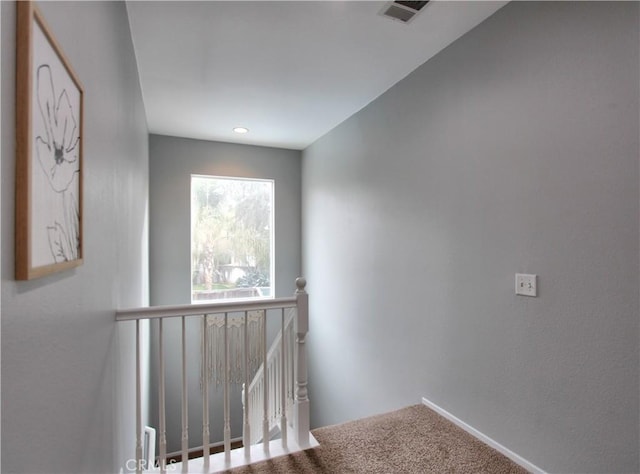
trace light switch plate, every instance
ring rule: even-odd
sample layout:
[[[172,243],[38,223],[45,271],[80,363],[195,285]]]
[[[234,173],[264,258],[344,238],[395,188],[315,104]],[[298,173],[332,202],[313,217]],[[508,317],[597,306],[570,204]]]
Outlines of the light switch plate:
[[[537,297],[537,275],[529,274],[516,274],[515,279],[515,291],[517,295],[530,296]]]

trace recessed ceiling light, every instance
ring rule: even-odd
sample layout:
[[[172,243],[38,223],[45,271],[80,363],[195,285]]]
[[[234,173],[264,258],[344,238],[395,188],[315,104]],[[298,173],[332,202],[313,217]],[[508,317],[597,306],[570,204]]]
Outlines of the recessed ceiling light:
[[[248,132],[249,131],[247,128],[243,127],[236,127],[232,129],[234,130],[233,131],[240,134],[244,134]]]

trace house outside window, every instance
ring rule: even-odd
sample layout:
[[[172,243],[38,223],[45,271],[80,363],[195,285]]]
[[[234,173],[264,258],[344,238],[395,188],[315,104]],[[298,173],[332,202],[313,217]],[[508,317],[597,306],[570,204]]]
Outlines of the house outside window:
[[[191,299],[194,304],[215,301],[263,298],[273,298],[274,292],[274,180],[220,177],[214,176],[191,175]]]

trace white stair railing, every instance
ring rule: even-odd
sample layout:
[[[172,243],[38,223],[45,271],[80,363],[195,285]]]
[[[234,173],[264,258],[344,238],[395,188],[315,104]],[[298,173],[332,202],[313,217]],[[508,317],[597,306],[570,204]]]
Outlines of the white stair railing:
[[[287,431],[286,427],[290,425],[292,417],[292,410],[294,403],[294,333],[295,309],[291,308],[286,314],[283,308],[281,318],[281,327],[266,356],[266,378],[265,374],[265,363],[259,367],[245,395],[246,386],[243,387],[243,410],[249,414],[251,426],[258,426],[264,422],[265,416],[264,404],[265,400],[264,394],[267,393],[268,406],[266,420],[270,439],[276,427],[280,432],[283,445],[287,444]],[[253,445],[264,439],[264,430],[253,430],[250,434],[244,433],[243,438]]]
[[[293,452],[318,445],[309,432],[309,402],[307,396],[307,377],[305,340],[308,329],[308,296],[305,290],[306,281],[300,277],[296,281],[297,290],[293,297],[241,302],[149,307],[116,311],[116,321],[135,321],[136,339],[136,452],[135,473],[144,471],[206,473],[222,471],[234,467],[260,461],[285,452]],[[188,402],[186,349],[187,345],[185,318],[190,317],[200,318],[202,322],[201,343],[203,350],[203,367],[206,366],[207,347],[211,344],[207,329],[207,315],[224,314],[224,404],[223,408],[224,432],[224,452],[214,455],[208,455],[211,445],[209,424],[208,371],[203,369],[203,384],[202,457],[189,460]],[[140,320],[157,319],[159,348],[158,354],[159,444],[157,467],[149,468],[143,459],[142,446],[141,340]],[[168,349],[164,338],[162,321],[168,318],[181,318],[182,333],[180,350],[182,359],[182,422],[179,428],[181,436],[181,463],[167,465],[166,427],[165,396],[165,356]],[[228,318],[231,313],[244,313],[244,380],[249,389],[243,391],[243,453],[236,455],[237,450],[230,447],[230,396]],[[248,312],[262,311],[266,328],[267,313],[280,314],[280,332],[270,350],[266,352],[266,331],[262,331],[264,344],[263,365],[249,384],[249,349]],[[269,434],[277,426],[281,431],[281,450],[271,442]],[[252,445],[252,440],[261,440],[262,450]],[[286,437],[289,428],[293,434],[293,440]]]

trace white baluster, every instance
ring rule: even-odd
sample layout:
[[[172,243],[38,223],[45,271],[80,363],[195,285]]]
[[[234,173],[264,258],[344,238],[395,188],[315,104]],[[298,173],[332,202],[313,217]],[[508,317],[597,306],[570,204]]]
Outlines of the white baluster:
[[[257,387],[254,387],[253,391],[249,392],[249,411],[247,415],[249,422],[249,428],[250,430],[247,436],[249,439],[249,444],[253,444],[254,432],[251,427],[255,427],[254,423],[255,411],[255,404],[254,400]],[[249,456],[249,452],[245,451],[245,455]]]
[[[254,445],[255,439],[255,434],[258,430],[257,429],[257,425],[255,421],[257,410],[255,399],[259,388],[257,382],[253,390],[250,394],[250,409],[249,413],[250,419],[250,427],[255,429],[251,429],[250,434],[250,443]]]
[[[256,416],[255,425],[257,429],[255,431],[256,433],[255,438],[256,442],[261,439],[262,427],[262,422],[264,410],[263,402],[264,394],[264,372],[262,372],[257,388],[256,397]]]
[[[292,394],[293,366],[292,362],[293,358],[293,349],[291,341],[291,323],[290,321],[286,328],[285,338],[286,340],[286,371],[285,375],[286,385],[286,391],[285,395],[287,407],[287,416],[291,417],[290,409],[291,405]],[[291,421],[290,417],[288,420],[289,424]]]
[[[266,319],[267,315],[267,311],[265,309],[263,312],[263,386],[263,445],[265,453],[269,451],[269,433],[268,410],[268,390],[269,386],[268,382],[267,363],[267,323]]]
[[[243,441],[245,457],[250,458],[250,452],[251,438],[250,433],[250,418],[253,407],[250,406],[249,401],[250,373],[249,375],[249,351],[248,328],[249,323],[248,318],[248,313],[246,310],[244,313],[244,370],[245,380],[243,394],[244,399],[243,422]]]
[[[159,458],[158,462],[161,474],[166,473],[166,431],[165,408],[165,366],[164,355],[163,332],[163,320],[161,317],[158,322],[159,342],[159,348],[158,352],[159,364],[159,444]]]
[[[268,408],[267,415],[269,430],[271,429],[271,424],[273,416],[273,389],[274,385],[273,380],[273,367],[270,363],[267,370],[267,376],[268,380],[267,384],[268,388]]]
[[[279,355],[279,349],[274,352],[274,357],[271,363],[272,367],[271,390],[271,406],[270,429],[277,421],[279,405],[278,402],[278,392],[279,386],[278,379],[279,363],[278,365]]]
[[[181,439],[182,443],[181,447],[182,455],[182,472],[187,474],[188,470],[188,408],[187,379],[186,346],[186,320],[185,316],[181,316],[182,330],[182,434]]]
[[[229,395],[229,386],[230,382],[229,377],[230,373],[229,358],[229,348],[228,325],[228,313],[225,313],[224,324],[225,324],[224,331],[224,368],[225,372],[224,377],[224,441],[225,461],[230,462],[230,418]]]
[[[259,406],[260,395],[261,391],[261,379],[256,384],[254,390],[252,394],[250,414],[251,415],[251,419],[250,423],[253,428],[251,431],[251,444],[253,444],[257,441],[258,437],[259,429],[261,418],[261,410]]]
[[[209,384],[207,363],[208,345],[207,314],[203,315],[202,334],[202,345],[203,349],[202,354],[202,374],[203,410],[203,423],[202,427],[203,433],[203,457],[204,471],[209,472],[210,454],[210,444],[209,440],[210,436],[209,429],[209,419],[208,386]]]
[[[279,388],[278,379],[278,365],[279,349],[276,349],[273,353],[273,357],[270,363],[271,382],[270,383],[271,390],[270,391],[270,429],[272,429],[275,421],[277,420],[278,414],[278,386]]]
[[[283,447],[286,448],[287,444],[287,431],[286,408],[286,383],[285,378],[286,370],[285,366],[286,344],[285,321],[285,311],[283,307],[281,317],[281,350],[280,383],[281,381],[280,390],[281,416],[280,420],[281,434],[281,438]]]
[[[136,474],[141,474],[142,470],[142,457],[143,453],[142,440],[142,425],[141,402],[141,375],[140,330],[140,320],[136,319],[135,323],[136,327]]]
[[[302,448],[309,446],[309,402],[307,388],[307,368],[305,338],[308,332],[308,295],[305,291],[306,281],[304,278],[297,278],[296,283],[297,289],[295,294],[297,301],[296,338],[295,351],[295,364],[296,368],[295,387],[295,416],[294,414],[296,442]]]
[[[289,366],[288,375],[289,379],[288,384],[288,395],[290,423],[292,423],[293,415],[293,409],[295,397],[295,349],[294,326],[293,318],[288,327],[288,337],[289,357]]]

